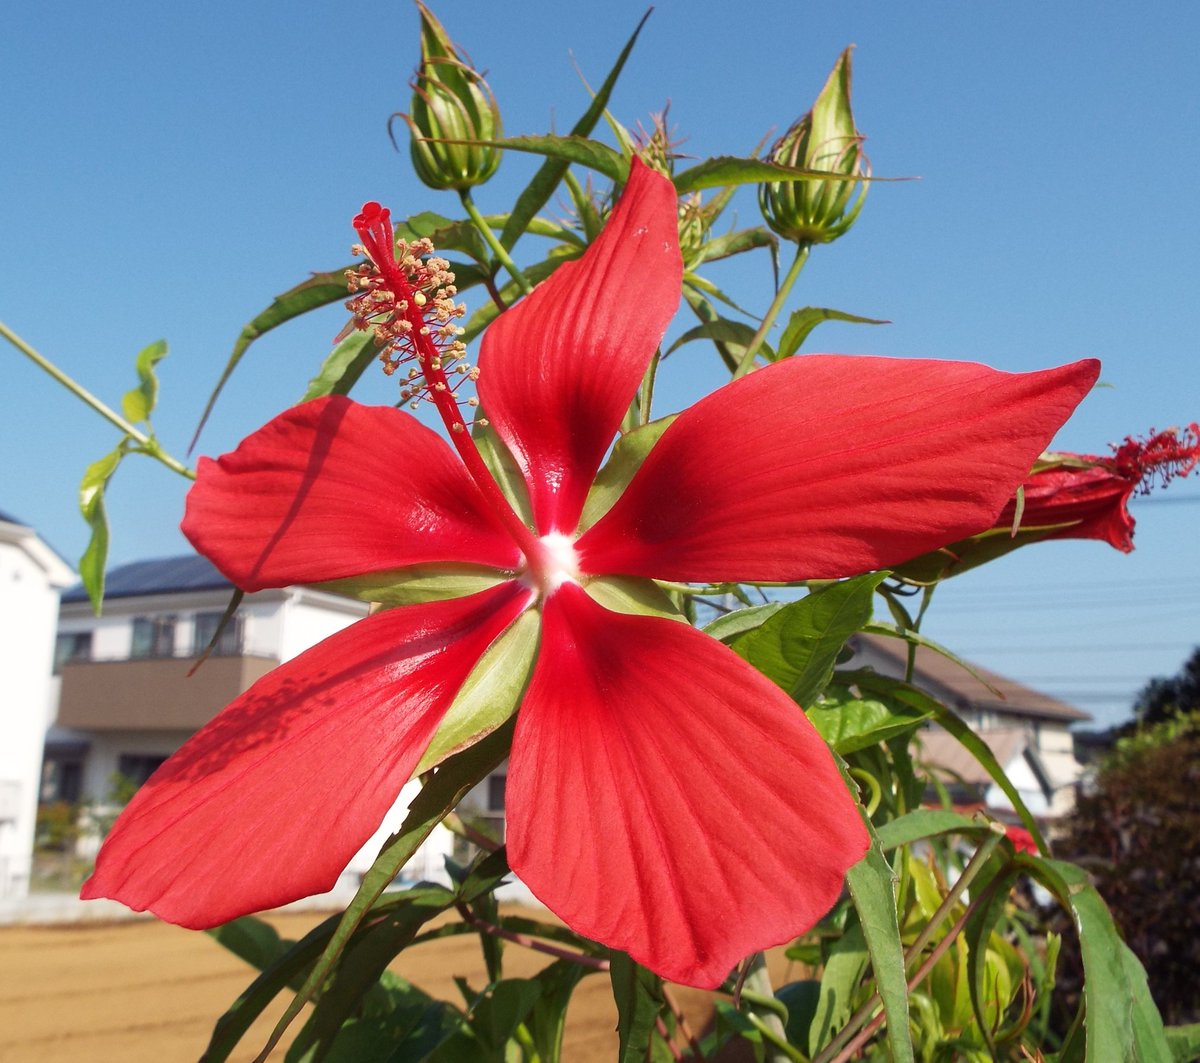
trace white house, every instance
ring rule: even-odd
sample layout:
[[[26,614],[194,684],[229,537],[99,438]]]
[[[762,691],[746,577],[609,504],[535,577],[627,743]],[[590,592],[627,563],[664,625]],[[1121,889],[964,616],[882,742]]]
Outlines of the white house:
[[[44,735],[51,709],[52,691],[50,668],[61,589],[75,580],[74,572],[30,527],[0,511],[0,901],[25,896],[29,885]]]
[[[972,664],[978,679],[956,662],[923,647],[916,653],[913,682],[956,712],[987,744],[1034,816],[1052,820],[1070,811],[1083,768],[1075,756],[1071,725],[1092,719],[1089,713],[1012,680]],[[1011,811],[1012,804],[975,758],[952,735],[933,725],[920,731],[921,758],[944,782],[957,803],[981,805],[998,812]],[[901,678],[907,662],[907,644],[899,639],[860,633],[849,641],[854,654],[844,667],[851,668],[869,667],[882,674]]]
[[[189,678],[187,674],[213,636],[235,588],[205,559],[194,555],[138,562],[114,568],[108,573],[102,618],[95,617],[81,586],[63,594],[55,660],[62,684],[56,719],[46,735],[42,800],[103,803],[120,796],[122,788],[140,784],[193,733],[259,677],[367,614],[367,604],[313,588],[298,586],[246,595],[209,659]],[[373,861],[383,840],[400,824],[419,785],[410,782],[374,836],[348,865],[343,884],[352,886]],[[404,870],[407,878],[445,880],[444,857],[452,851],[455,836],[440,826]]]

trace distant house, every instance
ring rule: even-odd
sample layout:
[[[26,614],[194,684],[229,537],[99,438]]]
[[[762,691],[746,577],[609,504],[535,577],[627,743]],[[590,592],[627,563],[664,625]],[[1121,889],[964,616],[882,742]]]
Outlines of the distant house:
[[[1055,819],[1071,809],[1083,768],[1075,756],[1070,726],[1093,718],[1080,709],[993,672],[972,665],[979,679],[955,662],[924,647],[916,653],[913,684],[929,692],[963,719],[987,744],[1034,816]],[[957,804],[982,806],[1002,813],[1012,808],[1011,803],[979,763],[952,735],[932,725],[919,734],[922,760],[944,783]],[[884,675],[903,677],[907,659],[907,644],[898,639],[861,633],[850,640],[854,656],[846,665],[850,668],[869,667]]]
[[[234,588],[207,559],[195,555],[137,562],[117,567],[108,572],[102,617],[96,618],[81,585],[63,594],[54,667],[62,682],[56,717],[46,735],[42,799],[105,804],[147,780],[154,770],[195,732],[252,683],[279,665],[366,615],[367,604],[310,587],[297,586],[247,594],[208,660],[189,678],[187,673],[214,636]],[[348,883],[369,867],[384,839],[399,825],[417,787],[410,783],[378,831],[346,869]],[[420,878],[440,878],[454,838],[440,828],[411,863],[408,873]]]
[[[0,901],[24,896],[29,886],[44,735],[53,700],[50,669],[61,588],[74,581],[74,571],[29,526],[0,511]]]

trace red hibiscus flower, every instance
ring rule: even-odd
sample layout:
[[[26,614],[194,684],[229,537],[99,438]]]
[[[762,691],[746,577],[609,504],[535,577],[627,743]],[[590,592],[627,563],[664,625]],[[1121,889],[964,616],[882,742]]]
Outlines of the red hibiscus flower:
[[[988,531],[945,547],[899,567],[900,574],[920,582],[930,582],[966,571],[1029,543],[1057,539],[1093,539],[1103,541],[1124,552],[1133,551],[1134,520],[1127,506],[1134,493],[1147,493],[1156,482],[1164,486],[1173,479],[1189,475],[1200,463],[1200,425],[1194,422],[1185,428],[1150,433],[1144,441],[1129,436],[1107,456],[1067,453],[1043,454],[1022,486],[1020,500],[1012,498]]]
[[[681,296],[674,188],[635,160],[621,201],[595,243],[490,326],[479,354],[479,400],[514,461],[530,506],[528,524],[506,501],[465,431],[446,375],[455,356],[444,295],[410,290],[411,261],[394,262],[388,215],[372,203],[356,223],[380,275],[362,280],[392,352],[412,353],[458,453],[407,413],[327,397],[287,410],[218,461],[202,460],[182,528],[197,548],[244,590],[362,577],[378,587],[419,567],[487,578],[470,596],[382,610],[264,677],[188,741],[135,796],[105,843],[83,896],[111,896],[185,926],[204,927],[329,888],[408,781],[474,665],[519,617],[541,624],[535,663],[517,715],[507,782],[507,841],[510,866],[539,898],[579,933],[616,947],[673,981],[715,987],[744,954],[786,941],[812,926],[839,896],[845,871],[864,854],[868,835],[827,748],[793,701],[723,645],[674,618],[613,610],[609,577],[705,582],[836,578],[891,565],[987,527],[1097,375],[1096,362],[1013,376],[974,364],[825,356],[793,358],[731,383],[684,412],[668,427],[614,505],[581,521],[590,488]]]

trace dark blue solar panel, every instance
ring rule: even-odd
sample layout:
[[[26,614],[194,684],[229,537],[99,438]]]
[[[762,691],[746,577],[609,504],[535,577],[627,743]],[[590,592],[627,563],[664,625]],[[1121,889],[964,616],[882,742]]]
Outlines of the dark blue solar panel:
[[[186,591],[228,588],[233,586],[206,558],[196,555],[185,555],[175,557],[134,562],[112,568],[106,574],[105,599]],[[64,592],[62,602],[83,602],[89,599],[81,583]]]

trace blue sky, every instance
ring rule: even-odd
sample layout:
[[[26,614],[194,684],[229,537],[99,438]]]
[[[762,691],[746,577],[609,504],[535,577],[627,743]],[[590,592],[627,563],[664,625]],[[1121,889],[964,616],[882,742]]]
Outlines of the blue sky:
[[[806,110],[842,47],[855,43],[854,107],[876,174],[921,179],[874,186],[857,227],[840,243],[816,251],[789,305],[825,305],[894,322],[882,328],[823,325],[807,349],[980,360],[1007,370],[1028,370],[1095,355],[1110,386],[1095,393],[1055,442],[1060,448],[1098,452],[1111,440],[1200,418],[1195,317],[1200,231],[1195,189],[1200,166],[1200,78],[1194,58],[1200,11],[1194,4],[792,3],[723,4],[666,0],[654,10],[611,105],[628,126],[666,102],[690,155],[741,154]],[[380,198],[399,216],[429,209],[456,214],[457,200],[419,185],[386,137],[387,115],[405,108],[417,47],[415,9],[401,1],[369,6],[214,3],[184,6],[121,1],[57,4],[52,18],[28,6],[7,12],[0,51],[0,319],[114,405],[131,382],[135,352],[160,336],[170,343],[156,425],[165,444],[180,456],[241,324],[308,271],[341,265],[353,236],[348,221],[365,199]],[[949,583],[939,592],[925,630],[976,660],[1114,721],[1148,677],[1173,673],[1200,638],[1200,555],[1196,543],[1200,477],[1136,503],[1137,552],[1126,557],[1099,543],[1047,543]],[[598,84],[645,8],[623,0],[597,6],[461,0],[437,9],[490,79],[510,134],[567,129],[588,101],[574,66]],[[115,445],[114,431],[4,345],[0,507],[34,525],[71,560],[87,542],[74,497],[83,467]],[[253,347],[200,443],[202,453],[220,453],[299,396],[341,323],[336,311],[281,330]],[[145,460],[121,468],[110,496],[114,562],[179,552],[184,481]],[[658,400],[660,413],[684,405],[722,381],[716,360],[696,344],[672,356]],[[767,256],[741,259],[717,278],[744,303],[761,311],[770,297]],[[484,210],[505,208],[537,162],[512,154],[477,198]],[[365,401],[390,401],[391,388],[380,378],[361,391]],[[736,201],[740,225],[758,221],[752,195]]]

